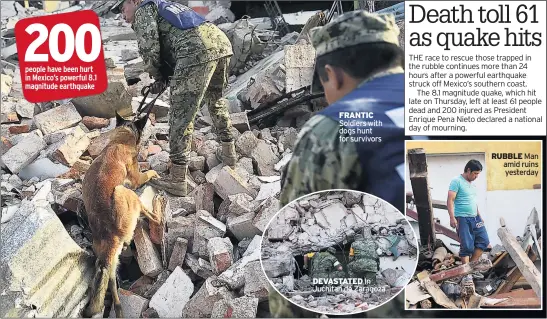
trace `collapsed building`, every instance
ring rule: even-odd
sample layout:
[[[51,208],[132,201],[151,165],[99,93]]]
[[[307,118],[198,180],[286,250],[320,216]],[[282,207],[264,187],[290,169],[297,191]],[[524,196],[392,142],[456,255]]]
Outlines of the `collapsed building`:
[[[463,265],[458,255],[460,239],[455,231],[440,224],[433,214],[433,208],[447,210],[446,201],[431,199],[426,154],[423,149],[408,149],[408,158],[410,178],[413,193],[407,193],[407,207],[406,214],[419,235],[419,258],[417,270],[405,292],[407,309],[433,309],[437,308],[458,309],[500,309],[504,308],[525,309],[540,308],[542,295],[541,264],[541,252],[542,232],[540,218],[541,214],[534,208],[527,218],[525,231],[522,236],[512,235],[502,217],[497,234],[503,245],[496,245],[484,253],[479,260]],[[471,273],[474,282],[468,283],[461,279]]]
[[[354,313],[374,308],[384,303],[400,292],[414,271],[417,260],[417,241],[411,227],[402,214],[388,203],[368,194],[352,191],[329,191],[306,196],[286,206],[274,217],[265,231],[262,246],[262,255],[261,260],[266,274],[276,289],[294,303],[311,310],[324,313]],[[311,252],[318,252],[333,246],[337,251],[336,256],[347,272],[350,261],[350,251],[356,235],[362,234],[365,227],[369,228],[376,246],[374,252],[378,257],[380,262],[375,286],[360,282],[358,288],[334,284],[332,291],[318,291],[314,289],[310,273],[304,269],[303,256]]]

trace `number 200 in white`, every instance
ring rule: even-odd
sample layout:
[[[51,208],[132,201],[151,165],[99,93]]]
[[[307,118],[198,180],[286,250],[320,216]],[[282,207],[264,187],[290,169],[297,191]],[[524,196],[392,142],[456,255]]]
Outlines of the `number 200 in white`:
[[[75,35],[70,27],[67,24],[61,23],[54,26],[49,33],[49,52],[52,58],[58,62],[65,62],[71,59],[75,50],[80,60],[84,62],[92,62],[99,56],[101,48],[102,42],[99,30],[95,25],[87,23],[80,26]],[[42,24],[36,23],[28,26],[25,30],[29,35],[37,31],[40,35],[29,45],[25,55],[25,61],[30,62],[48,62],[48,54],[39,54],[35,53],[36,49],[42,45],[48,38],[48,28]],[[62,55],[59,51],[59,40],[60,33],[64,33],[66,42],[65,51]],[[85,35],[88,31],[91,35],[91,51],[89,54],[85,52]]]

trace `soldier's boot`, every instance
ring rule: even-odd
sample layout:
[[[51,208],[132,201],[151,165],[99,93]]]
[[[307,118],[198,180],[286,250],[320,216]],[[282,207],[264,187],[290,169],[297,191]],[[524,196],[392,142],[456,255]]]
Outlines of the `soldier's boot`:
[[[237,154],[235,149],[235,145],[234,141],[224,142],[223,140],[221,143],[221,147],[217,150],[216,155],[217,159],[223,163],[224,164],[234,169],[237,161]]]
[[[188,165],[183,165],[173,164],[171,167],[169,176],[165,178],[154,178],[149,181],[149,184],[152,186],[176,196],[186,196],[187,192],[187,171]]]

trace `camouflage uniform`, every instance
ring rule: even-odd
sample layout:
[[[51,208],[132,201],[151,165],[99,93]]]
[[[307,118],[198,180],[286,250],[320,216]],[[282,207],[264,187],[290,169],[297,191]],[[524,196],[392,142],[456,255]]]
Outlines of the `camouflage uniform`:
[[[194,119],[203,100],[207,103],[213,122],[221,141],[228,142],[234,140],[230,131],[231,125],[227,100],[222,97],[222,91],[226,85],[229,60],[233,54],[231,44],[223,32],[211,23],[204,23],[194,28],[182,30],[172,25],[160,15],[156,6],[152,4],[147,4],[137,9],[132,27],[137,36],[139,51],[146,65],[145,71],[157,80],[166,79],[171,68],[173,74],[170,78],[170,133],[170,159],[175,164],[186,165],[191,147],[191,140],[194,129]]]
[[[337,107],[344,111],[374,111],[374,118],[382,117],[383,127],[373,129],[381,133],[389,143],[360,143],[340,142],[340,126],[339,121],[323,113],[314,115],[304,126],[299,134],[292,158],[284,171],[282,183],[281,204],[285,205],[297,198],[316,191],[332,189],[348,189],[364,191],[383,198],[402,210],[404,202],[403,195],[403,182],[400,169],[404,172],[404,122],[390,119],[389,110],[397,108],[397,116],[402,116],[404,111],[404,70],[400,67],[386,70],[367,79],[345,97],[325,109]],[[398,29],[392,15],[382,15],[372,14],[362,11],[353,11],[340,16],[325,26],[312,29],[311,38],[318,57],[336,50],[364,43],[377,42],[386,42],[398,45]],[[351,95],[380,79],[397,75],[398,82],[390,82],[381,89],[389,96],[395,88],[399,91],[401,98],[400,103],[382,104],[380,109],[369,110],[362,96]],[[398,193],[391,186],[401,188],[397,198],[390,199],[391,193]],[[363,147],[369,147],[364,157],[359,149]],[[397,185],[383,185],[384,179]],[[398,162],[391,165],[392,160]]]
[[[340,263],[336,257],[328,251],[316,253],[311,260],[310,276],[313,280],[313,278],[326,278],[324,279],[333,278],[344,278],[346,274],[342,271],[337,270]]]
[[[365,278],[370,279],[372,284],[376,284],[376,274],[379,269],[379,258],[376,251],[377,249],[377,245],[366,229],[365,232],[366,236],[360,236],[352,243],[351,248],[354,253],[353,260],[348,265],[349,278]]]

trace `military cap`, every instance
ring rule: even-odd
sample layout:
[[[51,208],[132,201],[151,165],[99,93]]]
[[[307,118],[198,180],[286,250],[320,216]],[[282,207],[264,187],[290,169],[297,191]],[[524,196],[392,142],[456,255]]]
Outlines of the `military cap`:
[[[399,46],[399,29],[395,22],[395,18],[393,14],[376,14],[361,10],[344,13],[324,26],[314,28],[310,30],[310,35],[312,43],[316,51],[316,55],[320,56],[334,51],[340,49],[366,43],[373,43],[382,42],[391,43]]]
[[[336,249],[332,247],[328,247],[326,251],[334,255],[335,253],[336,255]]]
[[[115,4],[111,7],[110,11],[115,14],[117,14],[121,13],[121,7],[125,1],[126,0],[117,0]]]

